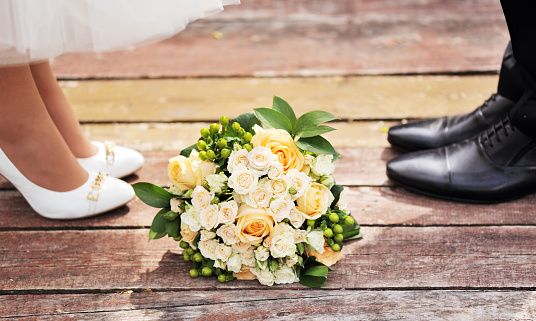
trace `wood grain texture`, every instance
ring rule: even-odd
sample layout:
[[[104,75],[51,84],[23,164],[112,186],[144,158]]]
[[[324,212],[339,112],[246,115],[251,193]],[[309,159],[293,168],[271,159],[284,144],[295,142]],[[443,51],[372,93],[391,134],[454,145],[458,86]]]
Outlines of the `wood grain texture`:
[[[166,77],[187,76],[282,76],[375,74],[398,73],[496,71],[509,37],[500,6],[496,1],[415,1],[353,1],[347,0],[334,3],[324,3],[320,1],[281,1],[277,3],[258,0],[227,8],[223,13],[209,19],[195,22],[177,36],[161,42],[132,50],[110,53],[65,55],[56,59],[53,67],[58,76],[68,78]],[[217,40],[211,36],[215,30],[223,32],[223,39]]]
[[[199,291],[192,289],[187,291],[180,291],[122,294],[90,294],[12,295],[0,296],[0,306],[4,307],[1,317],[13,320],[84,320],[89,319],[112,320],[255,320],[263,319],[278,320],[389,320],[421,320],[426,321],[438,319],[459,320],[531,320],[536,312],[536,291],[501,292],[497,291],[365,291],[281,290],[277,289],[255,290]]]
[[[286,99],[299,115],[309,111],[319,109],[328,111],[344,120],[399,120],[405,118],[424,118],[471,111],[482,104],[497,88],[497,76],[383,76],[299,78],[236,78],[214,79],[163,79],[141,80],[79,81],[61,82],[62,86],[80,122],[183,122],[216,121],[224,111],[230,119],[258,107],[271,107],[273,94]]]
[[[423,288],[448,289],[508,288],[529,289],[536,287],[536,249],[532,246],[536,235],[536,227],[508,226],[488,227],[363,227],[364,239],[347,243],[343,249],[344,257],[333,269],[326,285],[326,289],[419,289]],[[83,291],[99,290],[116,291],[123,289],[181,290],[264,289],[257,281],[218,283],[216,278],[192,279],[186,274],[192,265],[182,260],[177,243],[168,238],[147,243],[148,231],[137,229],[108,230],[20,231],[0,232],[2,263],[0,267],[0,288],[4,291],[72,290]],[[299,284],[285,285],[284,289],[306,289]]]

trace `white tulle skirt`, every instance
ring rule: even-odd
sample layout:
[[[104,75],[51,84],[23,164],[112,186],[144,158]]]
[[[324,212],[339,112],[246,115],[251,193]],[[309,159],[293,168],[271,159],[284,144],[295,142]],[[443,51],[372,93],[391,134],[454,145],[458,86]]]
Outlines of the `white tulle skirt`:
[[[197,19],[222,11],[224,5],[238,4],[241,0],[0,0],[0,65],[8,65],[34,62],[50,59],[69,52],[83,52],[92,51],[96,52],[111,51],[155,42],[172,36],[183,30],[187,24]]]

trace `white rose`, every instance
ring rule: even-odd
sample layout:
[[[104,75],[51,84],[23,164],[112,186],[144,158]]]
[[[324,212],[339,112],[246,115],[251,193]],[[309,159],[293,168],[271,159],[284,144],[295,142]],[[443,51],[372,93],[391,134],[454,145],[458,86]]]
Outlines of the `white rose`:
[[[250,248],[248,251],[240,253],[241,260],[243,265],[251,267],[255,267],[255,256],[253,248]]]
[[[260,176],[267,174],[272,164],[277,161],[277,155],[273,154],[270,148],[260,146],[252,149],[248,154],[248,158],[249,164],[248,168]]]
[[[183,212],[180,208],[180,206],[184,201],[180,199],[176,198],[172,198],[170,201],[171,212],[172,211],[180,214]]]
[[[280,222],[284,220],[285,219],[289,219],[291,211],[295,206],[294,207],[294,202],[290,200],[290,196],[289,198],[284,197],[286,198],[279,198],[275,200],[273,200],[270,204],[269,211],[272,215],[274,218],[275,222]]]
[[[236,225],[232,224],[227,224],[222,226],[217,230],[216,234],[221,237],[224,243],[228,245],[232,245],[236,243],[238,241],[238,237],[237,237],[235,232],[236,230]]]
[[[290,212],[289,216],[290,222],[291,223],[293,227],[298,228],[305,222],[306,218],[306,217],[302,212],[298,210],[294,207]]]
[[[213,260],[217,260],[216,252],[218,248],[219,244],[219,242],[215,239],[209,239],[211,240],[202,241],[198,242],[198,247],[203,257]]]
[[[287,266],[291,267],[297,264],[298,260],[298,256],[296,253],[286,258],[285,263]]]
[[[258,185],[254,188],[244,197],[246,204],[250,206],[255,208],[264,207],[268,207],[270,203],[272,197],[272,193],[266,180],[261,180]]]
[[[300,172],[295,169],[290,169],[285,176],[286,177],[289,188],[294,187],[295,192],[292,196],[292,200],[296,199],[303,195],[312,181],[312,179],[304,173]]]
[[[207,230],[211,230],[215,228],[218,224],[218,214],[219,210],[218,205],[214,204],[208,206],[200,212],[199,217],[199,219],[201,226]]]
[[[263,245],[268,248],[271,246],[271,243],[273,236],[271,233],[270,235],[266,236],[263,241]]]
[[[266,130],[260,126],[256,124],[254,124],[252,128],[255,133],[258,134]]]
[[[212,231],[205,230],[201,230],[200,233],[201,234],[200,241],[204,241],[214,239],[216,237],[216,233]]]
[[[231,173],[233,173],[235,168],[240,165],[247,167],[249,164],[248,157],[248,153],[246,149],[240,149],[240,150],[232,152],[228,160],[227,170]]]
[[[210,205],[212,200],[214,197],[214,193],[212,193],[208,191],[202,186],[197,186],[194,190],[192,194],[192,205],[199,211],[200,211],[204,209],[209,205]]]
[[[233,199],[237,204],[239,208],[241,204],[245,203],[245,195],[243,195],[239,194],[234,191],[232,193]]]
[[[233,244],[232,245],[233,251],[240,253],[242,253],[249,250],[251,248],[253,248],[250,244],[241,242],[240,240],[236,240],[238,241]]]
[[[288,191],[290,187],[286,179],[281,178],[277,178],[270,181],[269,182],[269,186],[272,193],[278,197],[288,195]]]
[[[258,281],[262,284],[264,285],[271,286],[274,284],[275,278],[274,280],[274,275],[268,269],[260,271],[259,271],[255,269],[251,269],[251,272],[256,276]]]
[[[330,175],[332,174],[334,170],[334,166],[332,162],[333,160],[333,155],[328,155],[320,154],[322,155],[318,155],[311,163],[310,166],[311,170],[315,175],[319,176]]]
[[[268,259],[270,255],[269,250],[267,247],[261,245],[254,250],[254,255],[256,260],[260,261],[264,261]]]
[[[206,178],[206,184],[208,185],[208,189],[213,193],[222,193],[223,189],[225,189],[228,178],[227,177],[223,172],[218,173],[220,174],[208,175]]]
[[[313,158],[315,157],[309,154],[305,154],[307,155],[304,155],[304,166],[309,166],[315,158]]]
[[[223,202],[219,203],[220,207],[218,217],[218,223],[221,224],[227,224],[234,223],[234,222],[236,218],[238,209],[238,205],[236,201],[234,200],[230,200],[232,201]]]
[[[296,246],[294,242],[294,237],[293,233],[286,233],[273,237],[270,248],[270,252],[273,258],[280,258],[292,255],[296,252]]]
[[[322,254],[324,251],[324,238],[323,231],[319,230],[313,230],[307,234],[306,241],[307,239],[307,244],[314,249],[317,253]]]
[[[294,242],[295,244],[299,243],[306,242],[307,235],[307,231],[305,230],[304,230],[299,229],[295,230],[294,238]]]
[[[233,252],[227,261],[227,270],[237,273],[241,271],[242,264],[241,255]]]
[[[216,258],[221,261],[226,262],[232,253],[232,247],[220,243],[217,248],[216,251]]]
[[[273,281],[277,284],[288,284],[292,283],[297,282],[299,281],[293,268],[290,267],[286,265],[282,265],[279,269],[274,272],[274,278],[276,279]]]
[[[281,177],[284,173],[284,169],[283,164],[282,164],[278,161],[274,162],[274,164],[273,162],[268,171],[268,178],[272,179],[276,179]]]
[[[222,269],[226,269],[226,262],[221,261],[223,260],[216,259],[214,263],[213,267]]]
[[[270,235],[273,237],[283,234],[290,233],[295,233],[295,229],[293,228],[288,224],[284,222],[279,222],[281,223],[276,224],[273,229]]]
[[[258,182],[258,175],[249,170],[245,167],[239,164],[234,170],[229,179],[228,183],[229,187],[233,188],[235,192],[239,194],[244,195],[250,192],[257,186]]]
[[[199,211],[197,211],[194,207],[190,207],[187,211],[181,214],[181,221],[188,225],[191,230],[194,231],[198,231],[200,230],[201,226],[199,219]]]
[[[339,209],[344,210],[346,211],[348,208],[348,199],[347,195],[346,190],[343,190],[340,194],[339,199],[336,205]]]

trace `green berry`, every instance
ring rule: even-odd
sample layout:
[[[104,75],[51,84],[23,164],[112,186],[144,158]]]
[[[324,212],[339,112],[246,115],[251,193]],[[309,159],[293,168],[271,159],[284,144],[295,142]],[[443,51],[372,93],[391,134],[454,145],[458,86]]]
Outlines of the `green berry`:
[[[229,149],[225,148],[224,149],[223,148],[221,152],[221,156],[223,159],[227,159],[230,155],[230,153],[231,153]]]
[[[176,236],[178,237],[173,237],[174,241],[181,241],[182,237],[183,236]]]
[[[210,134],[210,132],[208,128],[202,128],[200,132],[201,132],[201,136],[204,138],[207,138]]]
[[[214,123],[210,125],[210,131],[213,135],[214,134],[218,133],[220,128],[218,124],[216,123]]]
[[[183,257],[184,261],[190,261],[191,259],[190,255],[189,255],[185,252],[184,254],[183,252]]]
[[[193,260],[196,262],[201,262],[203,260],[203,256],[201,255],[202,254],[198,252],[193,255]]]
[[[221,125],[225,127],[226,126],[227,126],[229,122],[229,118],[226,116],[221,116],[219,120]]]
[[[199,271],[196,269],[191,269],[189,272],[190,277],[195,278],[197,278],[199,275]]]
[[[345,223],[345,225],[349,226],[353,226],[355,223],[355,219],[351,216],[347,216],[344,221]]]
[[[197,142],[197,146],[199,150],[205,150],[207,146],[206,142],[204,140],[200,140]]]
[[[243,138],[246,142],[250,142],[252,138],[252,134],[248,132],[247,132],[243,135]]]
[[[186,249],[189,248],[189,244],[187,242],[183,241],[181,241],[179,245],[182,249]]]
[[[252,150],[252,146],[249,144],[245,144],[244,143],[243,148],[247,150],[248,152]]]
[[[245,132],[246,132],[244,128],[240,128],[239,130],[239,134],[242,138],[244,136]]]
[[[235,131],[239,131],[241,128],[240,124],[237,122],[233,122],[232,127],[233,130]]]
[[[211,160],[213,160],[216,156],[215,152],[212,150],[208,150],[206,153],[207,158]]]
[[[187,248],[185,252],[189,255],[191,256],[195,254],[195,250],[193,248],[189,247],[190,248]]]
[[[203,276],[207,277],[212,275],[213,271],[213,269],[209,267],[206,266],[202,268],[201,273]]]
[[[205,161],[207,159],[207,155],[205,151],[200,151],[199,154],[199,158],[203,161]]]
[[[316,222],[315,220],[309,220],[311,219],[307,220],[307,226],[314,226]]]
[[[334,252],[337,252],[341,250],[340,245],[336,243],[332,245],[331,248]]]
[[[339,222],[339,216],[335,213],[331,213],[329,216],[329,220],[334,223],[335,223]]]
[[[222,283],[226,282],[226,276],[224,274],[220,274],[219,276],[218,274],[218,281]]]
[[[342,242],[344,238],[343,234],[335,234],[333,238],[334,240],[334,241],[338,242]]]
[[[340,225],[339,224],[335,224],[332,228],[334,233],[337,234],[342,234],[343,232],[343,227]]]
[[[221,149],[227,146],[227,142],[224,138],[220,138],[219,140],[218,138],[217,145],[220,149]]]
[[[325,237],[330,238],[333,236],[333,230],[329,228],[328,228],[323,231],[325,232],[323,232]]]

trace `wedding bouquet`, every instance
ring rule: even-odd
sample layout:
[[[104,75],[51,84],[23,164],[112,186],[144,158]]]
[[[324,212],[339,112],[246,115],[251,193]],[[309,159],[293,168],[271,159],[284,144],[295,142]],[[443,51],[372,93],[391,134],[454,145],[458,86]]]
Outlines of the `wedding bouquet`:
[[[132,185],[138,197],[148,205],[161,209],[154,218],[149,233],[150,241],[168,235],[181,243],[184,260],[192,262],[193,266],[189,273],[191,277],[216,275],[220,283],[235,279],[257,279],[262,285],[284,284],[299,282],[307,286],[316,287],[325,285],[330,266],[340,259],[344,241],[361,237],[359,226],[348,211],[345,190],[333,180],[333,162],[339,155],[330,143],[320,135],[335,129],[321,124],[337,119],[333,114],[322,111],[308,112],[298,118],[288,103],[279,97],[274,97],[272,108],[260,108],[237,117],[231,123],[226,116],[222,116],[219,123],[203,129],[197,143],[181,151],[180,155],[170,159],[167,171],[172,187],[165,189],[146,182]]]

